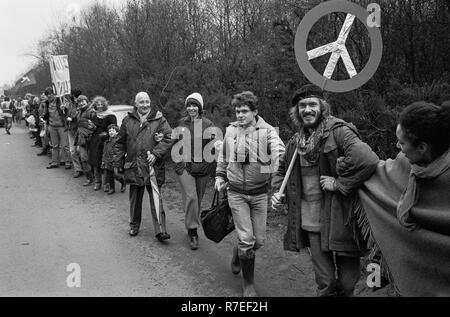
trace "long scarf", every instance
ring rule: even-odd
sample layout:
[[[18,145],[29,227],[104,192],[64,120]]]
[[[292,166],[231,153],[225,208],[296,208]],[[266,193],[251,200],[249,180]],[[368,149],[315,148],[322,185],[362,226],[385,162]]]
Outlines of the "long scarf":
[[[322,119],[318,127],[314,130],[310,136],[307,136],[307,132],[306,132],[305,128],[301,128],[299,136],[299,154],[303,156],[309,163],[313,164],[317,164],[320,154],[320,150],[321,142],[325,132],[325,129],[329,120],[329,116],[328,118]]]
[[[114,115],[114,112],[112,110],[108,109],[106,111],[102,112],[96,112],[96,116],[100,119],[103,119],[107,117],[107,116]]]
[[[421,179],[432,179],[438,177],[449,169],[450,169],[450,150],[426,167],[421,167],[416,165],[412,165],[412,169],[409,178],[408,185],[400,199],[397,210],[397,216],[400,224],[412,232],[419,227],[413,221],[411,215],[411,209],[417,204],[420,193],[420,182],[416,182]]]

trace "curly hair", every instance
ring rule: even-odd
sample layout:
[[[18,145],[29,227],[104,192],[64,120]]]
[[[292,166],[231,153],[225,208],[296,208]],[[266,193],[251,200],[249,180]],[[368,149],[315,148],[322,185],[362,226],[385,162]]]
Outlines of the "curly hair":
[[[105,106],[107,108],[109,107],[109,103],[106,98],[101,96],[98,96],[93,99],[92,103],[94,106],[98,103]]]
[[[248,106],[252,112],[258,110],[258,103],[259,103],[258,99],[253,93],[253,92],[248,91],[244,91],[244,92],[234,95],[231,104],[234,108],[242,107],[243,106]]]

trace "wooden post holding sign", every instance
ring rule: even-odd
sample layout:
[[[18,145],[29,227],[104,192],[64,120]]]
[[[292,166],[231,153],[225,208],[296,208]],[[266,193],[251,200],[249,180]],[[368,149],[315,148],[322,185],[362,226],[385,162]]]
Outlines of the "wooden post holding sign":
[[[68,57],[67,55],[60,55],[58,56],[50,56],[50,62],[49,60],[51,75],[52,79],[53,89],[57,97],[62,97],[66,95],[71,95],[71,87],[69,66]]]
[[[297,161],[297,159],[299,155],[299,151],[298,146],[289,165],[289,167],[285,175],[285,177],[282,184],[280,189],[278,193],[282,196],[286,193],[285,192],[288,182],[290,178],[295,165]]]

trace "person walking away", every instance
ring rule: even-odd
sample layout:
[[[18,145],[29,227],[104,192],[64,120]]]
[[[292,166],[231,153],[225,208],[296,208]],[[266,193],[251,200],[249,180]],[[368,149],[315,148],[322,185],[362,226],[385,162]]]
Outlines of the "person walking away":
[[[10,131],[12,127],[12,112],[10,108],[10,99],[9,97],[5,97],[4,101],[1,103],[2,115],[5,121],[5,128],[6,134],[11,135],[11,133]]]

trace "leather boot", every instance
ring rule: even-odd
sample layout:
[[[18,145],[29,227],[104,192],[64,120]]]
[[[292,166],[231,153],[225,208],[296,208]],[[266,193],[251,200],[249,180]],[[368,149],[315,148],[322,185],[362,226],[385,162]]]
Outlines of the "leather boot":
[[[190,246],[191,250],[196,250],[199,248],[199,244],[198,237],[197,229],[191,229],[187,231],[190,237]]]
[[[233,249],[233,254],[231,264],[231,270],[233,274],[238,275],[241,271],[241,267],[238,254],[238,248],[236,245]]]
[[[249,254],[243,257],[240,256],[239,258],[242,270],[243,280],[243,297],[257,297],[257,295],[256,291],[254,287],[254,273],[255,261],[255,257],[254,253],[251,255]]]

